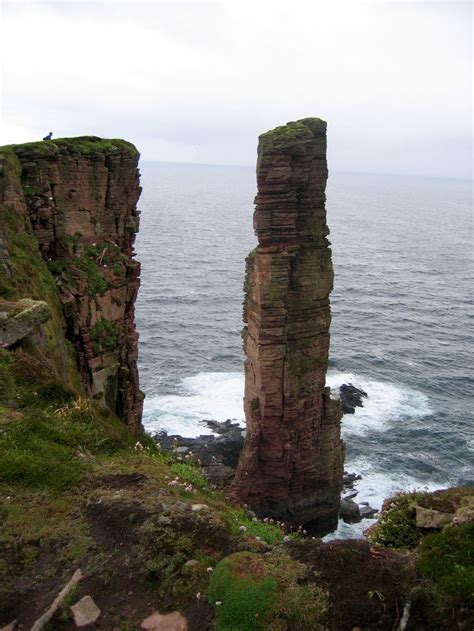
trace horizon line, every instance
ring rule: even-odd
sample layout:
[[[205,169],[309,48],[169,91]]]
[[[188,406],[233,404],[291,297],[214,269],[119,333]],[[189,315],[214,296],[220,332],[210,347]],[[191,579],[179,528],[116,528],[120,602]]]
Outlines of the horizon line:
[[[339,174],[356,175],[372,175],[402,177],[416,177],[432,179],[444,179],[474,183],[474,173],[471,178],[467,177],[461,177],[442,175],[416,174],[410,173],[399,173],[379,171],[355,171],[334,169],[329,171],[329,176],[331,172]],[[196,166],[220,168],[226,167],[239,168],[244,168],[246,169],[253,168],[257,169],[255,165],[245,164],[221,163],[222,164],[213,163],[178,161],[155,160],[145,159],[140,159],[140,163],[159,164],[181,166]]]

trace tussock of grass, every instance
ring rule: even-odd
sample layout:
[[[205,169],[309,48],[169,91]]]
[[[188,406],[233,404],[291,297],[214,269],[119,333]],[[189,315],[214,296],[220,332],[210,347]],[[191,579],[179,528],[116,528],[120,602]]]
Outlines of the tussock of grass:
[[[474,606],[474,522],[458,527],[449,527],[444,531],[427,535],[420,545],[418,567],[422,574],[432,579],[441,598],[449,601],[453,604]]]

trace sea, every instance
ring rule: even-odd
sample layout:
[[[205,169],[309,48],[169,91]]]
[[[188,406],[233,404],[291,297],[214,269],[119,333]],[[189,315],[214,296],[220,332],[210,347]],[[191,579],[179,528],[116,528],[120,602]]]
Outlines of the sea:
[[[433,490],[453,485],[474,485],[473,371],[472,296],[474,270],[473,251],[472,181],[411,176],[330,173],[327,189],[327,214],[336,280],[331,298],[332,318],[328,384],[336,395],[340,384],[351,383],[368,393],[363,407],[343,417],[342,432],[347,451],[345,469],[361,475],[355,499],[379,509],[384,499],[399,491],[419,489]],[[141,168],[143,192],[139,204],[141,223],[135,250],[142,265],[141,286],[136,306],[141,386],[146,395],[143,422],[150,434],[162,430],[187,436],[210,433],[201,421],[234,419],[244,427],[243,390],[242,314],[244,258],[256,244],[252,222],[256,189],[255,168],[143,162]],[[341,523],[330,537],[359,538],[372,521],[364,520],[356,525]]]

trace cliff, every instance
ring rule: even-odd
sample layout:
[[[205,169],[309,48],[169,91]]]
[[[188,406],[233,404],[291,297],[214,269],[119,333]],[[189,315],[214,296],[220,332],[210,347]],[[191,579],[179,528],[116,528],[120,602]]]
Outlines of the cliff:
[[[138,281],[138,268],[130,256],[136,222],[136,150],[124,142],[77,139],[0,149],[1,238],[0,245],[0,627],[5,631],[32,629],[73,630],[82,627],[109,630],[174,628],[190,631],[336,631],[346,629],[411,629],[436,631],[473,628],[474,494],[472,489],[401,495],[386,502],[379,524],[370,531],[369,541],[349,540],[325,544],[303,531],[233,506],[219,491],[215,491],[189,451],[176,448],[166,455],[124,415],[120,421],[105,402],[115,403],[100,390],[91,359],[112,357],[123,363],[123,344],[133,344],[133,297]],[[111,313],[108,299],[127,289],[127,308]],[[91,318],[102,324],[101,335],[87,337]],[[90,197],[94,171],[102,193]],[[109,335],[109,326],[116,327],[117,336]]]
[[[340,404],[332,400],[325,383],[328,361],[330,314],[329,296],[333,283],[333,271],[329,246],[325,207],[325,189],[327,177],[326,148],[326,122],[312,118],[290,123],[259,136],[257,175],[258,191],[254,216],[254,227],[259,245],[247,258],[244,311],[245,389],[244,405],[247,425],[247,436],[234,483],[234,493],[260,513],[298,523],[313,522],[316,528],[329,529],[336,523],[343,472],[343,444],[340,438]]]
[[[139,284],[140,264],[133,259],[133,244],[138,225],[137,201],[140,193],[137,149],[123,140],[104,140],[94,137],[81,137],[5,147],[0,149],[0,272],[0,299],[14,300],[25,298],[46,300],[52,318],[36,332],[36,345],[53,363],[64,384],[76,393],[82,390],[118,415],[130,428],[140,428],[143,396],[139,389],[137,365],[137,336],[134,320],[134,304]]]

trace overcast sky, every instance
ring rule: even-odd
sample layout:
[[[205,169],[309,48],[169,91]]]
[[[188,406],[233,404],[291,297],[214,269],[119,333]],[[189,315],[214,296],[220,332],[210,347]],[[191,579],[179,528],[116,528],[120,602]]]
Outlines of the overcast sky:
[[[472,148],[472,4],[468,2],[374,2],[366,1],[258,2],[174,3],[152,2],[28,2],[4,0],[1,5],[1,111],[0,144],[38,140],[51,129],[56,137],[92,134],[107,137],[122,137],[135,143],[145,160],[255,165],[257,135],[286,121],[315,115],[328,121],[328,164],[332,170],[417,174],[471,178]]]

